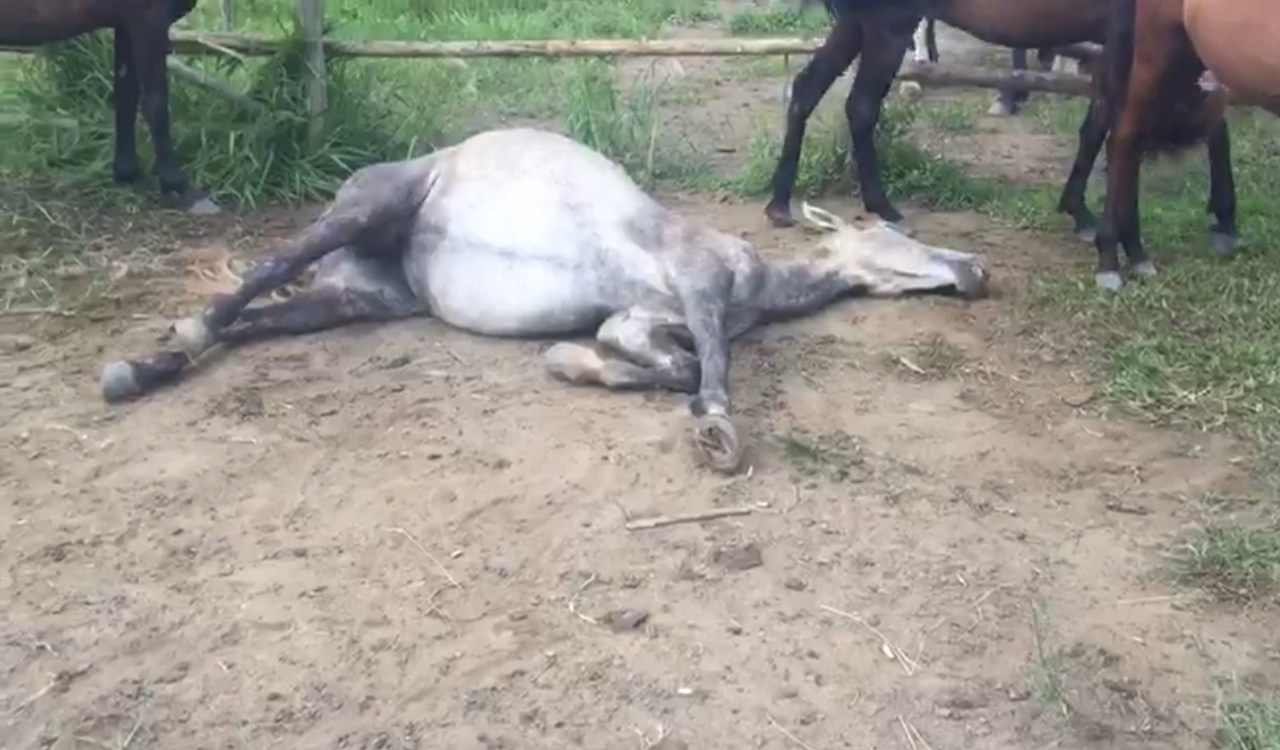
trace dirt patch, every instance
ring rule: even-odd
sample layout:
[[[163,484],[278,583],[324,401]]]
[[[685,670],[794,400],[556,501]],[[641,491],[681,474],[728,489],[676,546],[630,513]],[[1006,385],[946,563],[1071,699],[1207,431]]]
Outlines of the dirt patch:
[[[696,467],[685,441],[683,399],[578,390],[549,380],[538,367],[539,342],[481,340],[423,319],[252,346],[204,367],[181,386],[119,409],[101,405],[94,381],[103,359],[151,349],[167,320],[72,321],[55,341],[40,335],[0,354],[1,570],[0,699],[5,747],[75,747],[77,736],[144,747],[538,748],[651,746],[665,735],[665,747],[888,747],[983,748],[1205,747],[1219,678],[1241,673],[1275,685],[1274,616],[1203,606],[1152,575],[1173,537],[1197,519],[1202,495],[1248,493],[1241,447],[1221,437],[1153,431],[1091,413],[1078,395],[1097,381],[1082,365],[1025,336],[1020,303],[1029,275],[1089,262],[1074,244],[995,228],[978,216],[911,212],[924,239],[988,254],[999,294],[978,304],[935,298],[840,303],[820,316],[755,332],[736,346],[732,387],[751,439],[751,472],[728,480]],[[766,227],[757,201],[670,194],[669,203],[748,237],[774,259],[808,252],[810,237]],[[752,515],[630,532],[628,518],[746,505]],[[166,315],[197,307],[176,276],[164,296]],[[845,217],[859,213],[851,200],[821,202]],[[244,250],[232,235],[200,238]],[[307,211],[270,229],[301,225]]]

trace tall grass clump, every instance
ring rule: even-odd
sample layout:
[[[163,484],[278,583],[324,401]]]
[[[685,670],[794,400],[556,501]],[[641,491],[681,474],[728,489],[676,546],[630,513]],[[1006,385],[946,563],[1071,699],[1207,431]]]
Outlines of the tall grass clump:
[[[919,112],[917,103],[892,97],[886,101],[874,135],[883,180],[891,199],[895,201],[914,199],[932,208],[946,210],[982,207],[993,199],[996,190],[990,182],[970,177],[961,166],[922,147],[913,140],[911,131]],[[798,198],[814,198],[835,190],[855,192],[859,189],[853,173],[851,136],[841,107],[822,107],[809,119],[794,191]],[[749,195],[761,195],[770,191],[770,181],[781,151],[783,129],[772,124],[757,130],[751,142],[748,160],[734,181],[737,190]]]
[[[302,42],[293,32],[280,52],[264,61],[242,65],[227,62],[218,73],[264,106],[264,113],[252,116],[234,103],[170,77],[170,118],[175,147],[191,180],[217,197],[252,207],[268,200],[292,201],[325,198],[355,168],[377,161],[402,157],[428,145],[438,132],[428,111],[413,119],[414,131],[405,132],[403,116],[391,116],[394,94],[377,79],[340,58],[328,60],[329,107],[318,147],[309,148]],[[55,117],[76,121],[76,128],[55,125],[26,127],[8,138],[17,148],[8,157],[11,167],[37,178],[55,179],[60,185],[91,189],[109,186],[114,137],[112,98],[112,40],[109,31],[82,36],[42,51],[26,64],[16,98],[35,123]],[[145,119],[137,118],[139,155],[146,167],[154,157]]]

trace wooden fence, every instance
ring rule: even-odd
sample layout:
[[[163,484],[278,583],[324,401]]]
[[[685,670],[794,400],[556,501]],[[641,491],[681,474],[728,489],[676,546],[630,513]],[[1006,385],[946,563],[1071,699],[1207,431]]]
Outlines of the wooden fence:
[[[322,37],[323,0],[297,0],[298,19],[305,50],[309,106],[316,134],[327,106],[326,60],[328,56],[397,59],[453,59],[491,57],[511,58],[518,57],[568,58],[573,57],[780,56],[813,54],[823,43],[822,39],[784,38],[716,39],[629,39],[506,41],[353,41]],[[1090,94],[1090,79],[1081,75],[1034,71],[997,70],[966,66],[945,66],[905,60],[897,78],[936,87],[971,87],[1039,91],[1078,96]],[[188,56],[225,55],[242,58],[276,55],[286,43],[262,35],[230,32],[234,22],[233,0],[221,0],[223,32],[201,32],[173,29],[170,34],[175,52]],[[218,94],[252,111],[261,111],[262,105],[205,73],[170,58],[169,69],[175,75]],[[1097,55],[1096,45],[1077,45],[1059,51],[1068,56],[1086,60]],[[0,47],[0,51],[25,53],[33,50]]]

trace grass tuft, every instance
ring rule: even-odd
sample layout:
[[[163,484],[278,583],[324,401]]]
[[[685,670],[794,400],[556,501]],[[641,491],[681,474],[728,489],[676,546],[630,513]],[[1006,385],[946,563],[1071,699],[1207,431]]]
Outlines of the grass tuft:
[[[1269,699],[1256,695],[1244,694],[1222,703],[1219,710],[1219,726],[1215,745],[1222,750],[1275,750],[1280,747],[1280,708],[1273,697]]]
[[[1173,571],[1180,581],[1203,588],[1223,600],[1241,602],[1275,600],[1280,591],[1280,524],[1273,523],[1263,527],[1210,526],[1189,537],[1174,554]]]

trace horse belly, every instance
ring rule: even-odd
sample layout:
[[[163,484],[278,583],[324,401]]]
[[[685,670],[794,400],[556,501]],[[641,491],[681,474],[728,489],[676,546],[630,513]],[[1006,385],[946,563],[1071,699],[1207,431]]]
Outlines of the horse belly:
[[[614,310],[598,282],[599,275],[586,268],[535,257],[519,257],[504,252],[478,249],[456,250],[440,249],[426,262],[426,296],[432,314],[452,326],[478,334],[493,336],[538,336],[585,333],[599,326]]]

